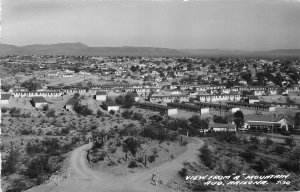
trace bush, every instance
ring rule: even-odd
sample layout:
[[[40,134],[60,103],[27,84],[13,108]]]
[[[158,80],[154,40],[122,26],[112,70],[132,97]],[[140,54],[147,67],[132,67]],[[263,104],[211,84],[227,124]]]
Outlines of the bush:
[[[224,141],[228,143],[239,143],[240,141],[235,132],[231,132],[225,131],[227,132],[222,132],[214,133],[219,141],[224,142]]]
[[[111,160],[106,164],[109,166],[116,166],[117,164],[115,161]]]
[[[206,144],[204,146],[200,148],[200,150],[201,154],[199,156],[203,164],[209,168],[212,169],[215,167],[214,159],[213,155],[211,151]]]
[[[273,141],[268,137],[266,137],[266,138],[263,142],[266,147],[268,147],[273,144]]]
[[[183,168],[179,171],[178,172],[179,176],[183,178],[185,178],[187,176],[188,170],[185,168]]]
[[[133,160],[129,163],[128,167],[131,168],[133,168],[138,167],[137,162],[134,160]]]
[[[49,108],[48,104],[47,104],[43,106],[43,111],[48,111],[49,109]]]
[[[55,117],[55,112],[56,111],[52,110],[50,111],[45,115],[49,118],[50,117]]]
[[[254,144],[258,144],[256,145],[260,144],[260,140],[255,136],[251,136],[250,139],[250,141]]]
[[[123,142],[123,151],[126,152],[130,151],[131,152],[133,156],[135,156],[138,148],[140,148],[140,142],[136,139],[132,137],[128,138]]]
[[[270,163],[268,160],[263,159],[259,158],[261,159],[255,160],[254,164],[255,163],[254,167],[253,165],[253,169],[254,169],[258,172],[262,174],[265,174],[269,168],[271,164]]]
[[[97,142],[97,141],[93,143],[92,150],[99,149],[101,149],[104,145],[104,143],[102,142]]]
[[[135,112],[133,115],[132,119],[135,120],[136,120],[140,121],[144,118],[142,114]]]
[[[8,110],[8,108],[4,107],[2,107],[1,110],[2,113],[6,113]]]
[[[19,151],[15,150],[11,150],[11,151],[8,156],[8,157],[5,162],[2,163],[2,173],[0,174],[7,175],[17,172],[16,171],[16,166],[20,155]]]
[[[240,153],[239,155],[244,158],[247,162],[251,162],[255,159],[256,155],[254,152],[248,149],[245,151]]]
[[[289,137],[285,139],[285,144],[289,146],[290,148],[294,148],[292,147],[296,146],[296,143],[294,138],[293,137]]]
[[[15,107],[11,108],[9,113],[11,116],[12,117],[20,117],[21,113],[20,112],[20,108],[16,108]]]
[[[281,154],[285,152],[286,152],[286,148],[284,146],[280,145],[276,145],[274,149],[275,152],[279,154]]]
[[[114,110],[110,110],[109,113],[109,114],[114,115],[115,113],[115,111]]]
[[[26,184],[27,183],[25,183],[19,179],[16,179],[12,181],[11,188],[10,186],[7,190],[7,192],[19,192],[23,191],[27,188],[28,188]]]
[[[127,110],[123,112],[122,115],[123,118],[127,119],[131,118],[131,117],[133,113],[132,111]]]
[[[92,115],[93,113],[93,111],[86,106],[84,105],[80,105],[78,100],[74,105],[74,111],[79,114],[85,116]]]
[[[24,173],[24,175],[29,177],[31,179],[35,179],[44,174],[49,174],[55,172],[56,170],[51,168],[51,167],[48,163],[48,156],[35,156],[27,165],[27,169]]]
[[[156,158],[155,155],[151,155],[147,158],[150,163],[154,162]]]
[[[300,164],[298,160],[295,160],[289,159],[285,161],[281,163],[280,162],[280,167],[287,171],[291,172],[298,173],[300,172]]]

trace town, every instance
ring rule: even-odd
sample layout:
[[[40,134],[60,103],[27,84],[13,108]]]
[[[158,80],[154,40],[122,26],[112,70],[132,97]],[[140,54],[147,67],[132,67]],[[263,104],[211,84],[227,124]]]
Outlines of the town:
[[[133,172],[137,174],[142,168],[154,169],[165,162],[184,156],[193,148],[201,148],[200,164],[196,166],[185,162],[184,166],[172,180],[161,177],[153,180],[154,186],[161,185],[170,189],[193,191],[197,189],[212,190],[221,187],[194,183],[180,179],[193,173],[198,174],[197,170],[202,167],[206,167],[205,175],[211,174],[210,170],[222,170],[218,174],[229,174],[243,170],[248,166],[254,170],[259,170],[261,166],[266,166],[265,175],[275,167],[266,161],[278,162],[277,173],[283,171],[293,174],[298,174],[299,166],[293,155],[297,153],[300,129],[300,61],[296,58],[286,58],[176,57],[139,57],[63,56],[29,56],[8,55],[0,57],[1,85],[1,95],[0,102],[1,110],[2,148],[4,160],[2,171],[4,187],[8,191],[22,191],[37,186],[37,190],[44,190],[42,183],[49,181],[59,187],[58,182],[65,183],[73,172],[64,166],[72,150],[78,147],[84,152],[83,147],[87,143],[92,143],[92,148],[87,151],[87,160],[92,169],[115,175],[127,175]],[[285,185],[282,190],[292,190],[295,185]],[[246,162],[247,166],[236,168],[239,162]],[[220,155],[211,154],[218,149]],[[235,148],[238,142],[242,149]],[[71,156],[71,161],[80,158]],[[216,160],[221,157],[227,157],[221,161]],[[246,185],[245,190],[254,189]],[[202,144],[198,138],[202,139],[206,144]],[[235,164],[235,169],[227,168]],[[18,172],[20,177],[13,177]],[[297,183],[296,176],[292,182]],[[213,149],[207,148],[208,143]],[[19,166],[23,163],[25,167]]]

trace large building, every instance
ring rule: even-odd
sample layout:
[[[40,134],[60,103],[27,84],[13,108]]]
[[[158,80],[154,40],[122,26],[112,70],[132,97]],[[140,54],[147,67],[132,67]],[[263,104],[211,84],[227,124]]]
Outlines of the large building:
[[[177,113],[177,108],[161,105],[150,103],[136,103],[137,107],[145,109],[148,109],[154,111],[158,111],[163,113],[167,115],[176,115]]]
[[[239,94],[235,93],[231,93],[233,94],[209,94],[197,95],[196,98],[198,101],[203,102],[211,102],[228,101],[240,101],[241,98]]]

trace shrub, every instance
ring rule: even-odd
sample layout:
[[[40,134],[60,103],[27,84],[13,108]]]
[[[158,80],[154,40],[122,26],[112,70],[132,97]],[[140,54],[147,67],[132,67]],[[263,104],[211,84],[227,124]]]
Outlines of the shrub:
[[[228,143],[239,143],[240,141],[235,132],[231,132],[225,131],[227,132],[214,133],[217,137],[218,140],[222,142],[224,142],[224,141]]]
[[[253,166],[253,170],[254,169],[258,172],[262,174],[265,174],[270,166],[271,165],[269,161],[261,158],[257,160],[256,159],[254,163],[256,164]]]
[[[133,113],[132,111],[127,110],[123,112],[122,115],[123,118],[127,119],[131,118],[131,117]]]
[[[52,173],[56,171],[56,170],[51,168],[51,167],[48,163],[48,156],[35,156],[27,165],[27,169],[24,173],[24,175],[28,176],[30,179],[34,179],[37,178],[43,174]]]
[[[285,144],[289,146],[290,148],[294,148],[292,147],[296,146],[296,143],[294,138],[293,137],[289,137],[285,139]]]
[[[285,161],[281,163],[280,162],[280,167],[287,171],[291,172],[298,173],[300,172],[300,164],[298,160],[295,160],[289,159]]]
[[[268,137],[266,137],[266,138],[263,142],[266,147],[268,147],[273,144],[273,140],[272,140]]]
[[[200,150],[201,154],[199,156],[203,164],[209,168],[212,169],[215,167],[214,159],[213,155],[211,151],[206,144],[200,148]]]
[[[280,145],[276,145],[274,149],[275,152],[279,154],[281,154],[285,152],[286,152],[286,148],[284,146]]]
[[[138,148],[140,148],[140,142],[136,139],[132,137],[128,138],[123,142],[123,151],[125,152],[129,151],[131,152],[133,156],[135,156]]]
[[[6,113],[8,110],[8,108],[4,107],[2,107],[1,110],[2,113]]]
[[[251,142],[255,144],[260,144],[260,140],[255,136],[251,136],[250,139]]]
[[[115,113],[115,111],[114,110],[110,110],[109,113],[109,114],[114,115]]]
[[[244,158],[247,162],[251,162],[255,159],[256,155],[252,150],[246,149],[246,151],[240,153],[239,155]]]
[[[183,178],[185,178],[187,176],[188,170],[185,168],[183,168],[179,171],[178,172],[179,176]]]
[[[11,174],[15,172],[16,172],[16,166],[20,155],[19,151],[15,150],[11,150],[8,156],[8,157],[5,162],[2,163],[2,173],[0,174],[7,175]]]
[[[24,182],[19,179],[16,179],[12,181],[11,188],[10,186],[7,190],[7,192],[19,192],[24,191],[24,189],[28,188],[25,182]]]
[[[16,108],[14,107],[10,109],[9,113],[11,116],[12,117],[20,117],[21,113],[20,112],[20,108]]]
[[[156,158],[155,155],[151,155],[147,158],[150,163],[154,162]]]
[[[86,106],[84,105],[80,105],[78,100],[74,105],[74,111],[79,114],[85,116],[92,115],[93,113],[93,111]]]
[[[49,109],[49,108],[48,104],[47,104],[43,106],[43,111],[48,111]]]
[[[110,161],[106,164],[109,166],[116,166],[118,164],[114,161],[112,160],[108,160]]]
[[[128,167],[131,168],[133,168],[138,167],[137,162],[134,160],[133,160],[129,163]]]
[[[133,115],[132,119],[135,120],[136,120],[140,121],[144,119],[143,115],[139,113],[135,112]]]
[[[55,117],[55,112],[56,111],[52,110],[50,111],[45,115],[49,118],[50,117]]]

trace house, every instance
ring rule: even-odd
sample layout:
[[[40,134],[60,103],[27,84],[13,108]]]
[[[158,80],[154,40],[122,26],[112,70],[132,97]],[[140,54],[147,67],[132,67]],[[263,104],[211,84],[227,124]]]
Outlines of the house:
[[[107,93],[103,91],[97,91],[95,97],[96,100],[99,101],[106,101],[107,97]]]
[[[209,108],[205,107],[207,108],[203,108],[195,105],[180,103],[167,103],[167,106],[170,107],[176,108],[182,110],[196,112],[201,114],[208,113],[209,113]]]
[[[32,97],[31,100],[32,105],[36,108],[42,109],[44,106],[48,104],[48,103],[45,99],[45,98],[41,96],[36,96],[38,97]]]
[[[286,118],[282,115],[279,115],[272,114],[268,115],[245,115],[244,118],[245,121],[244,128],[256,131],[276,132],[277,132],[281,130],[288,130],[289,124],[289,123]]]
[[[276,108],[275,107],[265,103],[261,104],[263,103],[256,103],[252,104],[244,102],[226,102],[228,106],[235,107],[244,108],[252,110],[261,111],[267,111],[271,112],[276,110]]]
[[[250,104],[253,104],[257,102],[261,102],[260,101],[258,96],[254,96],[250,95],[246,97],[248,98],[246,100],[244,100]]]
[[[0,95],[0,104],[5,105],[5,104],[9,104],[9,99],[10,101],[11,94],[3,93],[1,94]]]
[[[234,124],[230,124],[214,123],[209,123],[209,127],[208,125],[209,129],[207,130],[211,131],[215,131],[216,132],[220,131],[224,131],[235,132],[236,130],[236,126]]]
[[[119,111],[120,110],[120,106],[115,103],[111,101],[107,101],[103,103],[103,108],[108,111]]]

